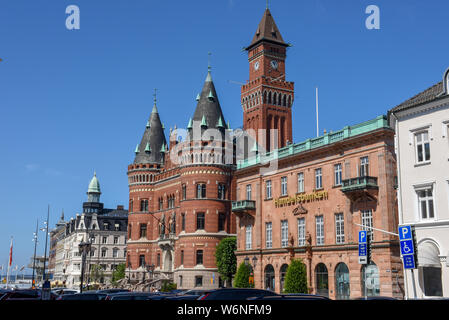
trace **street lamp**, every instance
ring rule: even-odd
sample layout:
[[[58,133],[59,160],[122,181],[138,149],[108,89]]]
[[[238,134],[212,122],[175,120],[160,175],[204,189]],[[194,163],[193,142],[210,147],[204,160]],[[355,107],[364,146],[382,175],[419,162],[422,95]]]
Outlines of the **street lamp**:
[[[38,219],[37,222],[36,227],[36,231],[37,232],[33,233],[33,240],[31,241],[35,242],[34,247],[33,264],[32,282],[32,287],[34,290],[35,286],[35,271],[36,253],[36,249],[38,241]]]
[[[245,265],[247,265],[248,267],[249,263],[249,257],[247,256],[244,260]]]
[[[78,245],[79,247],[79,252],[82,256],[81,269],[80,293],[84,292],[83,291],[83,284],[85,268],[85,262],[87,253],[90,252],[91,244],[91,242],[89,241],[84,241],[84,240]]]

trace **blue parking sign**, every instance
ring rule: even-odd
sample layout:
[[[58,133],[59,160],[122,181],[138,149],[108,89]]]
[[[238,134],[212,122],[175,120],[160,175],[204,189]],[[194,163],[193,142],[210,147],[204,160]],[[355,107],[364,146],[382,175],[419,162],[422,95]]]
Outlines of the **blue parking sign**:
[[[401,254],[404,255],[410,255],[414,254],[414,251],[413,240],[402,240],[404,241],[400,241]]]
[[[411,239],[412,239],[412,231],[411,226],[401,226],[397,229],[399,229],[399,237],[400,241]]]
[[[366,242],[365,244],[361,243],[363,244],[359,244],[359,256],[366,256],[367,254],[367,246]]]
[[[359,231],[359,244],[362,243],[367,243],[367,231]]]
[[[414,269],[416,268],[414,255],[407,255],[403,256],[404,269]]]

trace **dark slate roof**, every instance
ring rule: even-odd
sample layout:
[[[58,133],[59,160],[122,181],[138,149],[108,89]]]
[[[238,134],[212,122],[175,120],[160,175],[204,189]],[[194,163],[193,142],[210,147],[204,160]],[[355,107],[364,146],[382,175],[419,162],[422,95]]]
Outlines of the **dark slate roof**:
[[[155,102],[154,106],[141,141],[136,152],[134,163],[153,164],[163,164],[164,156],[161,152],[162,145],[166,148],[167,144],[166,139],[163,128]],[[149,145],[150,151],[146,150]]]
[[[212,80],[211,74],[209,69],[209,71],[199,98],[192,120],[194,126],[200,126],[204,119],[207,126],[202,128],[205,129],[217,128],[222,130],[226,129],[226,124],[214,84]]]
[[[443,96],[443,90],[444,92],[443,83],[442,81],[409,99],[390,110],[390,112],[396,112],[404,110],[436,100]]]
[[[248,50],[258,43],[264,40],[272,42],[286,46],[289,46],[284,41],[280,32],[276,25],[274,20],[268,7],[265,11],[261,21],[255,34],[250,45],[245,49]]]

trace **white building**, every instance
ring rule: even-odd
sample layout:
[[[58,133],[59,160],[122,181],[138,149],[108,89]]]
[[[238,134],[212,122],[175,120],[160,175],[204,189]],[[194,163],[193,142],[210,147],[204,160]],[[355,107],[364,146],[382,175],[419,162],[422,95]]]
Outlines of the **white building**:
[[[406,270],[404,275],[406,298],[422,298],[438,296],[449,297],[449,143],[449,68],[444,74],[442,81],[394,108],[389,112],[391,125],[396,130],[395,145],[397,157],[398,179],[398,198],[399,220],[400,225],[411,225],[415,226],[418,257],[417,270]]]
[[[88,187],[88,201],[83,203],[83,214],[77,214],[75,218],[71,218],[65,225],[65,235],[56,246],[61,249],[56,252],[55,270],[54,279],[62,282],[66,287],[78,289],[80,285],[82,266],[82,254],[80,253],[79,244],[83,242],[90,242],[90,251],[87,255],[85,261],[84,285],[88,283],[92,284],[96,280],[91,278],[90,274],[91,267],[98,264],[101,268],[101,275],[97,282],[106,284],[110,282],[113,271],[117,265],[125,263],[126,259],[127,226],[128,216],[128,211],[124,210],[123,206],[119,206],[115,209],[107,209],[103,208],[103,203],[99,203],[101,193],[99,183],[95,174]]]

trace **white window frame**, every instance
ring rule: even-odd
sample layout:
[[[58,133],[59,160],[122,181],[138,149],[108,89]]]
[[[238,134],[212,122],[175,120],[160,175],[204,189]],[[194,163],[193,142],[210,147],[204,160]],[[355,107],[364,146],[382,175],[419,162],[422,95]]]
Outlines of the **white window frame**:
[[[324,216],[322,215],[317,215],[316,217],[315,215],[316,234],[316,245],[324,245]]]
[[[288,245],[288,220],[281,220],[281,247],[287,247]]]
[[[297,181],[298,185],[297,192],[300,193],[304,192],[304,172],[299,172],[297,175]]]
[[[306,244],[306,228],[305,224],[306,224],[305,218],[299,218],[297,219],[298,229],[298,246],[305,246]]]
[[[374,227],[373,224],[373,210],[371,209],[367,209],[369,210],[361,210],[361,219],[362,229],[363,231],[367,231],[370,235],[371,236],[371,240],[374,240],[374,233],[372,228]]]
[[[334,185],[337,186],[341,185],[342,183],[342,164],[340,163],[334,165]]]
[[[287,182],[287,176],[283,176],[282,178],[281,176],[281,196],[285,196],[288,195]]]
[[[252,227],[251,225],[247,225],[245,228],[245,249],[247,250],[251,250],[252,248]]]
[[[267,180],[266,183],[266,199],[271,199],[272,197],[272,182],[271,180]]]
[[[363,156],[365,157],[361,157],[360,160],[359,176],[362,177],[369,176],[369,157],[367,156]]]
[[[430,132],[429,128],[413,132],[414,149],[415,155],[415,163],[418,164],[426,164],[431,162],[430,140],[431,140],[430,136]],[[423,160],[419,161],[418,153],[419,155],[418,148],[420,145],[422,148],[422,152]],[[429,159],[426,159],[425,146],[427,143],[429,146]],[[422,136],[421,140],[419,143],[418,140],[418,136]],[[424,134],[427,134],[427,140],[424,140]]]
[[[315,189],[318,190],[323,188],[322,177],[322,168],[318,168],[316,169],[315,170]]]
[[[246,185],[246,200],[252,200],[252,188],[251,184],[247,184],[249,185]]]
[[[436,213],[437,212],[436,207],[436,203],[434,195],[435,193],[434,183],[426,183],[428,184],[424,184],[417,186],[414,187],[416,196],[416,202],[417,220],[425,222],[437,220]],[[426,217],[423,217],[421,202],[423,199],[426,203]],[[433,195],[429,196],[427,195],[423,198],[420,197],[419,193],[423,191],[428,191],[430,190],[432,194]],[[429,200],[432,200],[433,217],[429,217]]]
[[[267,249],[272,248],[272,222],[266,222],[265,226],[266,228],[266,247]]]
[[[335,228],[336,240],[336,244],[343,244],[345,243],[344,224],[344,214],[340,212],[335,214]]]

